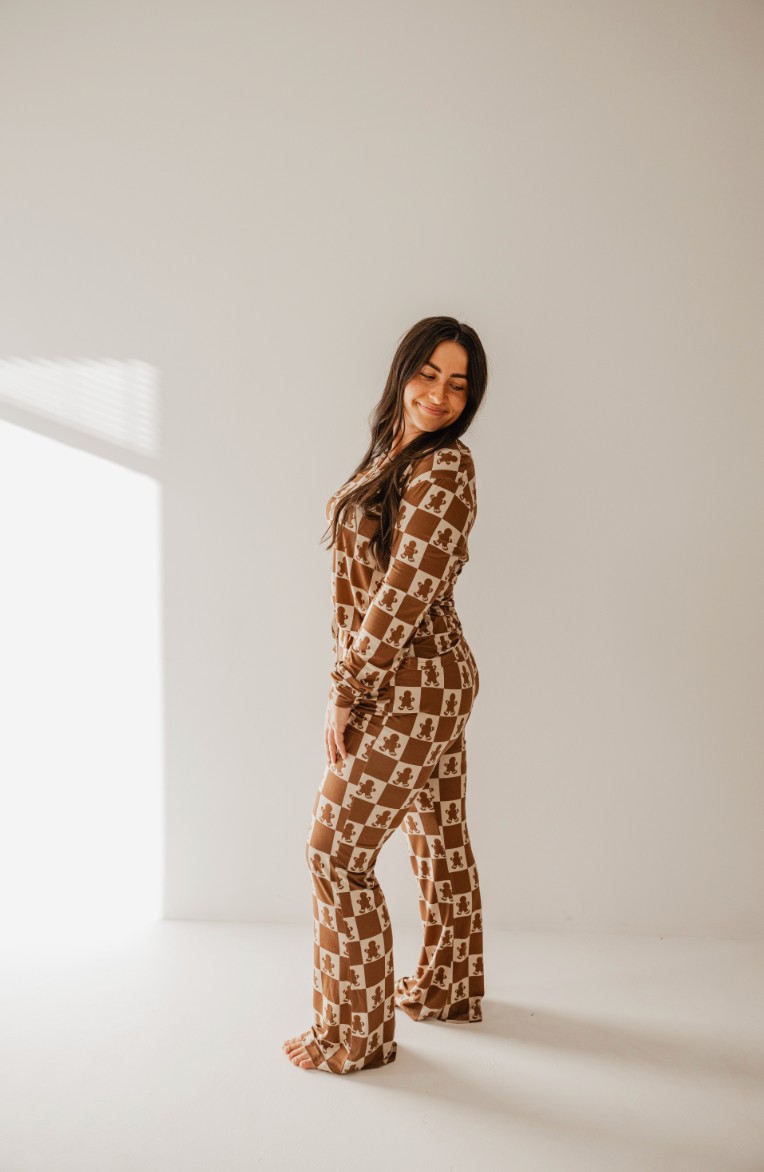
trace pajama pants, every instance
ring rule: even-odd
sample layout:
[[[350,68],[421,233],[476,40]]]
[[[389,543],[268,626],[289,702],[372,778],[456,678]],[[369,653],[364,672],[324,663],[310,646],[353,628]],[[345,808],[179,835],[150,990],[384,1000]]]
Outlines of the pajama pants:
[[[478,670],[464,638],[447,653],[432,659],[408,658],[376,701],[354,705],[344,734],[347,757],[327,766],[317,793],[307,839],[306,855],[311,874],[314,920],[314,1023],[302,1038],[315,1067],[338,1075],[382,1065],[395,1059],[395,1006],[416,1020],[432,1018],[455,1022],[480,1022],[484,991],[481,902],[477,871],[466,825],[466,753],[464,729],[479,688]],[[392,930],[384,895],[373,870],[380,850],[399,825],[407,836],[410,859],[417,880],[424,937],[418,966],[410,976],[394,979]]]

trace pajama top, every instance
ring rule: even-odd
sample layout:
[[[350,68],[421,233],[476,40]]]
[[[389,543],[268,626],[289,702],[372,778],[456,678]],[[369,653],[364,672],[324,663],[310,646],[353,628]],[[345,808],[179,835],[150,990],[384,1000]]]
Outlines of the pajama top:
[[[340,707],[376,702],[399,668],[409,657],[432,658],[444,655],[462,639],[462,627],[454,606],[453,585],[469,558],[467,540],[476,516],[475,470],[470,449],[459,439],[412,464],[396,522],[389,566],[385,573],[375,567],[367,546],[379,523],[356,506],[346,517],[332,550],[332,631],[335,653],[330,698]],[[333,494],[326,505],[326,518],[331,522],[339,502],[351,488],[371,480],[383,462],[384,453],[353,481]]]

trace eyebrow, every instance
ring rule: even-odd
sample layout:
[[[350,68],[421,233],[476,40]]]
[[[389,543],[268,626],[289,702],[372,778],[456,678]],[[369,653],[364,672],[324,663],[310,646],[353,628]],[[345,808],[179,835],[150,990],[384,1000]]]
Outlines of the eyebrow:
[[[424,365],[428,365],[440,373],[442,373],[439,367],[435,364],[430,361],[426,361]],[[455,374],[450,377],[452,377],[467,380],[467,375],[459,374]]]

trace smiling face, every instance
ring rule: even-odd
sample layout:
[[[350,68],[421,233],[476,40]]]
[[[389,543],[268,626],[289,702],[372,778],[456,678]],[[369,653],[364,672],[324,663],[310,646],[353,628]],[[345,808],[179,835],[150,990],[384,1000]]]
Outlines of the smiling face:
[[[410,382],[404,388],[405,444],[425,432],[432,432],[452,424],[462,412],[467,402],[467,390],[468,356],[464,347],[455,341],[445,341],[440,343]]]

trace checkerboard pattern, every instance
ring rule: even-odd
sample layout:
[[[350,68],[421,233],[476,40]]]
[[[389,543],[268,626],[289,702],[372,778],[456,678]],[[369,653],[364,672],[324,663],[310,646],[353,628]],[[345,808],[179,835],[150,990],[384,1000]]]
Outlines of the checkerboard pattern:
[[[411,657],[374,701],[360,701],[352,710],[346,730],[347,757],[326,768],[316,796],[306,844],[306,856],[311,873],[314,919],[314,1023],[303,1037],[307,1051],[316,1067],[339,1075],[384,1064],[395,1059],[395,1004],[416,1019],[435,1016],[450,1021],[480,1021],[483,990],[482,917],[478,876],[465,821],[466,755],[464,732],[480,683],[473,655],[464,639],[438,660]],[[419,885],[425,940],[417,969],[411,977],[395,981],[392,931],[384,895],[373,871],[380,849],[399,826],[406,834]]]
[[[484,994],[482,911],[478,875],[466,822],[466,746],[463,732],[447,749],[431,771],[429,782],[418,790],[402,827],[407,836],[411,864],[419,887],[419,904],[425,937],[418,965],[412,976],[399,978],[395,983],[395,1004],[415,1020],[431,1017],[460,1022],[482,1020],[481,1001]]]
[[[332,551],[332,588],[335,661],[330,696],[339,706],[351,708],[345,732],[347,757],[326,768],[316,796],[305,849],[312,882],[314,921],[314,1022],[302,1039],[316,1067],[338,1075],[382,1065],[395,1059],[395,1006],[417,1020],[432,1016],[451,1021],[480,1021],[483,991],[482,918],[479,882],[466,824],[466,751],[464,733],[479,687],[478,671],[455,609],[452,586],[468,560],[467,538],[476,517],[475,473],[470,450],[459,440],[410,466],[387,572],[375,568],[368,550],[377,522],[356,508],[344,520]],[[407,836],[411,861],[418,882],[424,939],[418,965],[410,977],[395,979],[391,927],[383,892],[373,872],[380,849],[399,826]],[[331,521],[346,486],[327,503],[326,516]],[[372,478],[381,464],[381,455],[354,483]]]
[[[336,662],[330,696],[339,707],[351,707],[360,699],[374,701],[407,657],[440,657],[457,644],[463,634],[453,601],[453,585],[469,558],[467,539],[476,516],[475,470],[470,450],[459,439],[412,465],[396,525],[389,567],[385,573],[372,564],[368,545],[377,523],[356,507],[345,520],[332,551],[332,632],[335,640]],[[325,510],[330,521],[346,488],[331,496]],[[353,484],[372,479],[381,465],[381,456]]]

